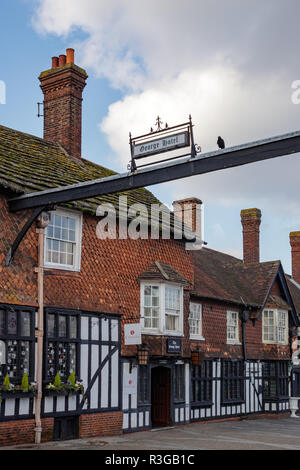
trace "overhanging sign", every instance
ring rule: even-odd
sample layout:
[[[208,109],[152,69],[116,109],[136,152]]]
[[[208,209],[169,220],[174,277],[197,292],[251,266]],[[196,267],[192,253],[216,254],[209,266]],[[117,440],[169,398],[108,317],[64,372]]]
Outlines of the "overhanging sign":
[[[134,137],[129,133],[130,139],[131,161],[127,168],[133,172],[139,168],[151,165],[153,163],[145,163],[143,162],[137,166],[137,161],[150,156],[172,151],[190,146],[189,156],[193,157],[201,151],[200,147],[194,144],[192,119],[191,121],[191,115],[188,122],[170,127],[166,123],[164,127],[158,115],[156,122],[157,130],[150,129],[150,133]],[[178,151],[177,154],[166,159],[153,162],[157,164],[165,161],[180,158],[187,155],[178,155]]]
[[[153,140],[147,141],[137,144],[133,143],[133,154],[134,158],[139,158],[169,151],[188,146],[190,145],[189,132],[183,132],[181,133],[173,134],[168,136]]]

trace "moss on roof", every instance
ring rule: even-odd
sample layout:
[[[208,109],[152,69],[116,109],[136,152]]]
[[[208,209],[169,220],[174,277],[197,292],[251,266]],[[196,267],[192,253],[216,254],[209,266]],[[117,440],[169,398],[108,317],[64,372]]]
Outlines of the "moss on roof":
[[[77,159],[70,157],[60,145],[52,143],[38,137],[5,127],[0,125],[0,185],[4,188],[19,194],[45,190],[56,187],[69,185],[90,180],[112,176],[115,172],[85,159]],[[109,202],[118,207],[118,198],[120,194],[127,196],[129,205],[138,202],[148,206],[152,204],[160,204],[159,200],[149,191],[143,188],[97,197],[81,201],[74,201],[71,206],[95,214],[97,206],[104,202]]]

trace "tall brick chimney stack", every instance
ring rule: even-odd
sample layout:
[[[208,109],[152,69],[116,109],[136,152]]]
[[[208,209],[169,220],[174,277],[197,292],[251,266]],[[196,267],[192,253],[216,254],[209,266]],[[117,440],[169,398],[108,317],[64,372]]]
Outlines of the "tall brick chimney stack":
[[[41,73],[39,78],[44,96],[44,139],[50,141],[61,144],[70,156],[81,158],[81,139],[82,117],[82,95],[86,82],[87,77],[86,71],[74,64],[74,49],[68,48],[65,55],[52,58],[52,68]]]
[[[201,230],[201,220],[202,200],[195,198],[185,198],[187,199],[178,200],[174,201],[172,205],[173,205],[174,215],[185,222],[186,226],[188,226],[200,239],[202,235]]]
[[[299,284],[300,284],[300,231],[296,231],[298,232],[291,232],[290,235],[291,255],[292,261],[292,276],[295,281]]]
[[[243,230],[243,255],[244,263],[260,263],[260,234],[261,212],[259,209],[253,208],[251,209],[246,209],[241,211],[241,219]]]

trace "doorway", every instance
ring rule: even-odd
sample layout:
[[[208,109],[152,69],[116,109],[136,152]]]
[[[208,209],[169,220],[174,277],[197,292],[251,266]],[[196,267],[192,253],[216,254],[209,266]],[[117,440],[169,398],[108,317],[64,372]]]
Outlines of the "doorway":
[[[172,425],[171,412],[171,369],[164,367],[154,367],[151,372],[151,419],[153,427],[164,427]]]

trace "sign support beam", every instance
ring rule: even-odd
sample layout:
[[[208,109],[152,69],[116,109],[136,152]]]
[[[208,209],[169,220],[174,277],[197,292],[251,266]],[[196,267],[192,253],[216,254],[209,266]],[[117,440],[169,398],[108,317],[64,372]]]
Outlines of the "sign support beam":
[[[23,195],[8,201],[10,211],[17,211],[49,205],[61,204],[77,200],[92,198],[105,194],[110,194],[166,182],[234,167],[300,152],[300,131],[294,132],[233,147],[222,150],[200,154],[195,156],[190,154],[174,161],[156,164],[130,172],[114,175],[110,177],[78,183],[71,185]]]

